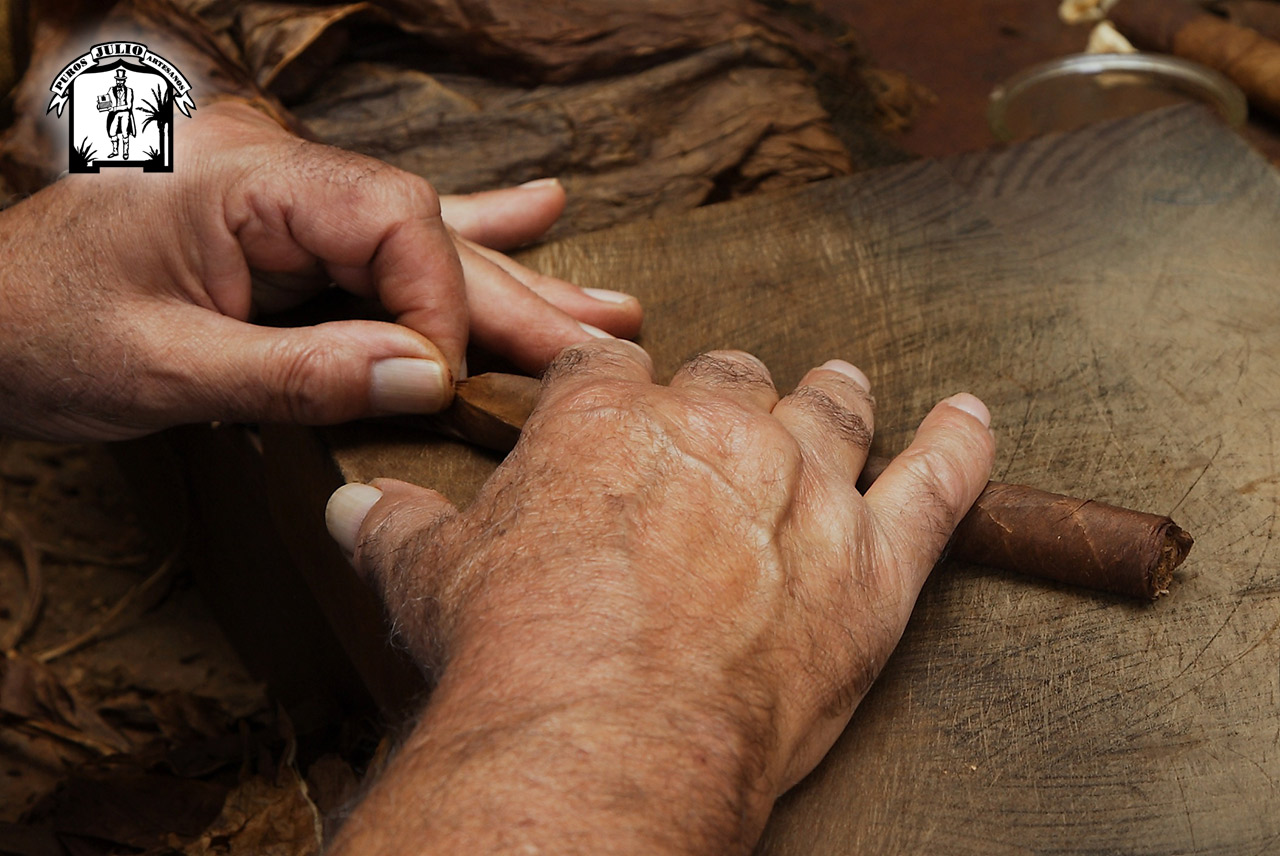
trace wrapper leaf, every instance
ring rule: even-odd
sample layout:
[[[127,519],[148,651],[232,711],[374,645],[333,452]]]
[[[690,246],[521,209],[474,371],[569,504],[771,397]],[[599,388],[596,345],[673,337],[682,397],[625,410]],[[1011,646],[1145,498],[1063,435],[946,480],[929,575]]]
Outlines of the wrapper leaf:
[[[1012,570],[1091,588],[1152,600],[1168,592],[1175,568],[1186,558],[1194,540],[1168,517],[1130,510],[1091,500],[1080,500],[1024,486],[991,482],[957,529],[951,544],[951,555],[972,563]]]

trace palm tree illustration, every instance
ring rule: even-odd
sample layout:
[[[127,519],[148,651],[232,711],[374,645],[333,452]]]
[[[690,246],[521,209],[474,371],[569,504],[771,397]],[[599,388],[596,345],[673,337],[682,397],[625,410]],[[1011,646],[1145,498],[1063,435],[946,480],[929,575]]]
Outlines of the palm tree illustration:
[[[96,151],[89,139],[85,137],[78,146],[71,150],[71,158],[76,169],[81,171],[87,168],[88,164],[96,157]]]
[[[152,91],[152,101],[144,100],[139,110],[145,118],[140,129],[144,132],[151,123],[156,124],[160,134],[160,149],[151,159],[159,160],[168,149],[167,139],[173,124],[173,96],[172,89],[168,87],[162,88],[158,83]]]

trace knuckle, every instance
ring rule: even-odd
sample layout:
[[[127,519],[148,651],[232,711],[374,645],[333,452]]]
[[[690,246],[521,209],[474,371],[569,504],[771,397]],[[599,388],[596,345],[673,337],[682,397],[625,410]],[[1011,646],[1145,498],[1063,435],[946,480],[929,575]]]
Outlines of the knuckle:
[[[809,385],[798,388],[788,397],[792,405],[807,410],[822,423],[828,426],[845,441],[861,449],[868,449],[872,440],[872,430],[866,419],[847,404],[818,385]]]
[[[696,355],[685,363],[681,371],[691,377],[732,389],[747,389],[773,386],[772,378],[764,364],[754,357],[744,352],[730,351],[714,351]]]
[[[370,202],[401,207],[416,217],[437,217],[440,210],[439,196],[431,184],[424,179],[372,157],[326,145],[303,141],[291,158],[304,181],[324,182],[337,188],[349,204],[356,206]]]
[[[912,485],[911,507],[927,517],[936,534],[945,538],[949,536],[966,504],[967,479],[963,469],[952,456],[941,451],[932,450],[909,451],[903,453],[913,474]]]
[[[599,339],[566,347],[551,361],[543,376],[543,389],[556,385],[570,378],[587,376],[608,368],[622,368],[636,365],[639,351],[634,345],[619,340]]]
[[[280,412],[281,417],[302,424],[314,424],[330,421],[332,402],[329,380],[339,368],[340,358],[333,350],[314,344],[288,344],[277,346],[276,352],[270,355],[269,363],[272,367],[272,376],[267,379],[269,389],[277,398],[276,406],[269,409]]]
[[[440,215],[440,202],[438,193],[428,181],[416,175],[399,170],[394,170],[407,203],[419,217],[435,217]]]
[[[581,425],[609,415],[632,411],[635,405],[634,397],[627,393],[622,383],[614,379],[582,376],[552,400],[550,408],[537,414],[535,420],[531,420],[532,425],[537,425],[545,421],[570,417]]]

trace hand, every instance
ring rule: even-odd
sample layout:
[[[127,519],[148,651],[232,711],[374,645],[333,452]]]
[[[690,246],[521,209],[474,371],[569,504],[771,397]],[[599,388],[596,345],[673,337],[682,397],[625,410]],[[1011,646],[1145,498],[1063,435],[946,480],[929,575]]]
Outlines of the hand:
[[[384,412],[428,412],[448,405],[469,338],[531,371],[540,370],[562,347],[605,335],[635,335],[642,316],[638,302],[618,293],[587,290],[531,272],[487,247],[509,247],[534,238],[552,224],[564,206],[564,192],[555,181],[464,197],[438,197],[426,182],[370,158],[299,140],[243,104],[207,105],[179,129],[174,174],[104,169],[101,175],[70,175],[0,215],[0,433],[68,440],[126,438],[178,423],[213,420],[336,422]],[[295,306],[332,282],[358,294],[378,298],[400,323],[350,321],[276,330],[248,323],[254,312]]]
[[[837,360],[812,371],[781,401],[764,366],[747,354],[719,351],[684,365],[667,387],[654,385],[647,356],[628,342],[599,342],[569,349],[549,369],[542,397],[516,449],[464,512],[431,491],[391,480],[341,488],[329,503],[329,528],[384,598],[402,640],[440,679],[420,726],[339,838],[342,852],[447,852],[464,841],[475,854],[520,845],[549,852],[746,852],[757,837],[775,797],[810,771],[834,742],[900,637],[922,584],[955,526],[987,481],[994,453],[986,409],[973,395],[952,396],[927,415],[914,440],[862,497],[854,487],[871,439],[874,405],[862,372]]]

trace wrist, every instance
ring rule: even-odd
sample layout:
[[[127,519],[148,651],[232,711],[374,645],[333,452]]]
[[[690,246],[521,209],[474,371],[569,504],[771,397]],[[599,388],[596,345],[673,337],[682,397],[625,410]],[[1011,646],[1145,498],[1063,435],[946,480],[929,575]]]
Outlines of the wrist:
[[[566,782],[583,776],[635,796],[636,806],[651,814],[650,800],[672,809],[671,822],[694,822],[687,808],[708,814],[708,834],[735,841],[749,818],[758,815],[763,823],[775,795],[777,738],[774,732],[776,703],[756,686],[733,686],[722,669],[703,658],[647,642],[641,637],[614,638],[599,629],[586,633],[580,620],[557,627],[554,620],[515,621],[477,635],[466,634],[448,666],[431,710],[474,712],[493,718],[496,729],[537,734],[540,756],[564,756]]]
[[[672,853],[748,853],[762,828],[776,794],[772,743],[741,696],[709,691],[706,680],[670,680],[666,673],[577,647],[581,655],[552,674],[515,635],[459,646],[453,653],[422,719],[369,802],[364,820],[355,817],[343,836],[356,852],[387,826],[380,816],[404,818],[403,806],[393,806],[417,771],[431,771],[436,791],[418,799],[432,808],[411,840],[432,842],[424,852],[446,852],[465,841],[468,851],[480,853],[520,845],[538,845],[555,852]]]

